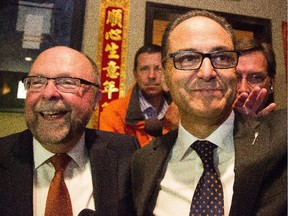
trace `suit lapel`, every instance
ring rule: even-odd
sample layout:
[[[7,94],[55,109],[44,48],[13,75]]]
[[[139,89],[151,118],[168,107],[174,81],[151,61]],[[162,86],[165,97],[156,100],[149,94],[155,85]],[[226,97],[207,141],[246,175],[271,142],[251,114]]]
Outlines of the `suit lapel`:
[[[95,202],[95,207],[98,215],[103,215],[107,214],[116,215],[117,208],[111,206],[117,206],[117,189],[118,185],[117,164],[117,153],[110,149],[109,148],[109,141],[101,139],[99,135],[93,136],[89,135],[89,131],[86,131],[86,144],[88,148],[91,165],[92,176],[93,186],[93,194]],[[97,138],[97,145],[95,145],[95,141]]]
[[[162,136],[162,137],[151,144],[152,151],[149,151],[149,154],[145,154],[145,160],[149,162],[150,166],[146,166],[143,164],[139,166],[143,166],[144,170],[139,175],[133,176],[137,179],[138,178],[146,179],[143,183],[141,179],[135,181],[135,183],[140,182],[143,184],[135,187],[138,190],[133,192],[138,195],[136,195],[136,199],[134,204],[138,212],[139,209],[138,215],[144,215],[145,211],[150,201],[153,206],[154,204],[154,200],[151,201],[153,194],[158,194],[158,189],[156,189],[163,177],[164,170],[164,166],[168,156],[174,144],[178,133],[178,129],[167,134]]]
[[[0,163],[3,168],[1,172],[1,176],[0,187],[6,189],[3,191],[1,191],[1,199],[5,199],[5,203],[11,203],[11,207],[9,210],[11,213],[11,215],[19,215],[20,213],[23,215],[33,215],[33,166],[34,168],[32,137],[31,133],[28,130],[18,135],[15,140],[9,140],[15,143],[11,152],[6,155],[5,161],[1,161]]]
[[[269,150],[269,138],[270,130],[264,123],[260,125],[260,121],[248,119],[245,120],[239,116],[236,115],[235,124],[234,134],[235,156],[235,180],[233,190],[234,192],[232,200],[232,204],[230,212],[230,215],[251,215],[254,206],[257,199],[258,193],[260,189],[262,178],[264,177],[265,169],[267,165],[268,161],[266,156]]]

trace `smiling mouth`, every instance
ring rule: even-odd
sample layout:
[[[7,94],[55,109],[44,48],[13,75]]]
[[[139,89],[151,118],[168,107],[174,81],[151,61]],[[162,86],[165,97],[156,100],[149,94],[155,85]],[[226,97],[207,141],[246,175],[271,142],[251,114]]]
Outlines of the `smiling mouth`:
[[[40,112],[41,116],[45,119],[56,119],[61,118],[66,114],[69,112],[65,111],[46,111],[44,112]]]

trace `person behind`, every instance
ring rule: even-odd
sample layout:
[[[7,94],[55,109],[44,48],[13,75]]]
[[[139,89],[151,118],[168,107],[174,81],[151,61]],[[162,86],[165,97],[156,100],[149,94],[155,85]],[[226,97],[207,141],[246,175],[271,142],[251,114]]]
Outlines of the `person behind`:
[[[98,71],[95,64],[83,54],[73,49],[62,46],[57,46],[43,51],[34,62],[28,75],[24,80],[24,84],[27,91],[24,114],[28,129],[22,132],[5,137],[0,138],[0,215],[77,215],[83,209],[87,208],[96,211],[96,215],[132,215],[132,200],[130,184],[130,161],[132,154],[139,146],[137,140],[130,136],[90,129],[85,128],[96,105],[101,96]],[[66,184],[61,180],[66,189],[61,192],[59,198],[51,199],[53,191],[52,182],[59,177],[58,170],[53,180],[54,173],[57,169],[57,158],[68,164],[66,169],[62,167],[58,169],[63,172]],[[61,212],[64,208],[66,212]]]
[[[149,142],[152,138],[152,136],[148,134],[145,128],[145,123],[147,119],[155,118],[161,120],[164,116],[169,104],[171,101],[169,95],[163,91],[162,84],[161,47],[153,44],[140,47],[136,53],[134,59],[134,67],[133,72],[136,83],[128,92],[126,96],[122,98],[113,101],[106,107],[103,110],[100,114],[99,125],[99,129],[109,131],[136,136],[141,146],[143,146]]]
[[[241,51],[238,64],[236,68],[237,82],[238,95],[243,94],[249,95],[255,87],[259,89],[259,88],[263,88],[267,91],[266,95],[262,97],[262,100],[259,100],[260,105],[252,101],[246,101],[246,104],[251,107],[256,106],[260,107],[253,112],[248,115],[259,116],[264,115],[274,110],[276,106],[274,102],[274,90],[276,70],[276,64],[275,55],[272,47],[270,44],[262,42],[262,43],[254,39],[243,38],[236,41],[236,49]],[[236,110],[241,112],[242,110],[237,109],[237,106],[235,106]]]
[[[237,92],[237,80],[235,68],[237,64],[239,52],[235,50],[235,37],[231,26],[221,17],[207,11],[195,10],[180,16],[166,27],[162,40],[162,52],[163,72],[173,100],[179,109],[180,122],[178,129],[167,133],[135,152],[132,159],[132,182],[133,198],[136,216],[149,215],[256,215],[287,215],[287,133],[286,110],[275,111],[264,117],[259,121],[232,110]]]

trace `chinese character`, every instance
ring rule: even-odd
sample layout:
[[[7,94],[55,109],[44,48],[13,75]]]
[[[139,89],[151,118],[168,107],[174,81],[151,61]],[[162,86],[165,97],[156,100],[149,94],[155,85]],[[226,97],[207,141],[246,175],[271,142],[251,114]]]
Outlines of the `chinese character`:
[[[113,59],[119,59],[119,55],[117,53],[117,49],[119,49],[119,46],[115,43],[112,42],[111,44],[107,44],[105,48],[106,53],[107,52],[109,51],[109,53],[108,58]]]
[[[104,89],[102,92],[103,93],[108,93],[108,99],[111,99],[112,97],[112,93],[115,92],[119,92],[119,89],[115,87],[115,82],[113,81],[106,81],[103,83]]]
[[[120,29],[114,29],[116,30],[111,29],[110,31],[105,33],[105,38],[106,40],[111,39],[115,41],[120,41],[122,39],[121,34],[122,34],[122,30]]]
[[[103,70],[107,70],[106,78],[107,77],[111,78],[113,79],[118,78],[118,77],[120,73],[116,71],[120,68],[120,67],[116,65],[116,62],[114,61],[110,61],[109,60],[108,67],[103,68]]]
[[[107,17],[106,24],[111,23],[112,28],[113,27],[117,25],[121,28],[122,28],[122,10],[120,9],[112,9],[112,11],[108,11],[108,15]]]

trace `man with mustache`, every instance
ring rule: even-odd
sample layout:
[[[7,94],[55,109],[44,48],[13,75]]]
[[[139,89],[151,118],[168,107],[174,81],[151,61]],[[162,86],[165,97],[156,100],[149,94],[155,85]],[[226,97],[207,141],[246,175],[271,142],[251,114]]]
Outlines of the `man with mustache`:
[[[141,146],[143,146],[149,142],[153,137],[147,133],[145,129],[145,122],[148,119],[156,119],[156,123],[161,125],[161,121],[163,118],[170,102],[171,101],[169,95],[162,89],[162,76],[161,53],[161,47],[156,45],[149,45],[139,48],[135,55],[133,72],[136,83],[128,92],[126,96],[117,100],[113,101],[106,107],[103,110],[100,114],[99,129],[136,136]]]
[[[237,83],[236,68],[238,61],[239,53],[235,48],[235,37],[231,25],[223,18],[207,11],[195,10],[179,16],[176,20],[169,23],[163,35],[162,42],[162,59],[163,73],[172,98],[179,109],[179,128],[167,133],[135,152],[132,159],[132,179],[133,199],[137,216],[152,215],[160,216],[189,215],[246,216],[287,215],[287,110],[275,111],[263,117],[257,119],[243,115],[233,110],[233,105],[237,92]]]
[[[27,92],[24,115],[28,129],[23,132],[0,138],[0,215],[43,215],[50,216],[59,215],[68,216],[77,215],[86,208],[96,211],[96,215],[132,215],[132,199],[130,187],[130,161],[132,153],[140,146],[135,138],[125,135],[89,129],[86,126],[101,96],[99,76],[96,66],[92,60],[83,54],[69,47],[57,46],[46,50],[39,55],[33,64],[28,76],[23,81]],[[59,176],[56,160],[60,158],[67,164],[66,168],[60,168],[64,177],[64,189],[60,193],[60,197],[54,198],[52,186],[56,184],[56,176]],[[55,170],[58,174],[53,178]]]

